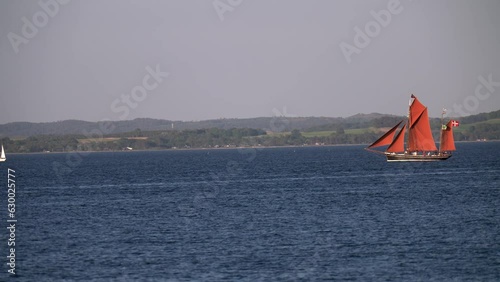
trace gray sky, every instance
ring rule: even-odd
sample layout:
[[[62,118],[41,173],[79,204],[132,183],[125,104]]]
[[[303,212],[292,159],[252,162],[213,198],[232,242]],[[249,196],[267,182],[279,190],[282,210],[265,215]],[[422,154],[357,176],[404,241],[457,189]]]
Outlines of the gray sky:
[[[55,6],[55,0],[25,1],[0,1],[0,123],[19,121],[41,122],[74,119],[93,121],[105,119],[115,120],[142,117],[181,120],[268,116],[275,114],[302,116],[347,116],[355,114],[376,112],[406,115],[409,94],[414,93],[428,106],[431,116],[440,116],[442,106],[460,114],[472,114],[500,109],[500,1],[401,0],[399,6],[392,0],[369,1],[289,0],[170,0],[160,1],[76,0]],[[355,44],[356,26],[365,32],[366,25],[372,29],[368,44]],[[387,10],[392,18],[373,25],[374,17],[369,11]],[[358,49],[347,60],[341,49],[342,42]],[[154,69],[158,66],[162,74],[158,81],[148,76],[147,66]],[[127,104],[119,99],[123,95],[131,95],[132,91],[138,99]],[[485,86],[478,77],[494,81]],[[143,79],[150,90],[143,94]],[[45,11],[40,3],[52,3]],[[33,24],[37,32],[26,27]]]

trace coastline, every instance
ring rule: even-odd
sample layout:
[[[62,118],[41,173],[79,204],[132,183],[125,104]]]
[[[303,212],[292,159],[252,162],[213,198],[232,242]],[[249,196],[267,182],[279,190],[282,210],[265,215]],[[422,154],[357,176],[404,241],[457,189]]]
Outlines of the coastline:
[[[42,154],[57,154],[80,153],[84,154],[91,153],[115,153],[124,152],[128,153],[135,152],[144,152],[167,151],[185,151],[208,150],[227,150],[250,149],[264,149],[287,148],[301,148],[324,147],[329,147],[352,146],[363,146],[368,144],[330,144],[326,145],[295,145],[273,146],[262,146],[240,147],[231,147],[209,148],[195,148],[157,149],[149,149],[127,150],[101,151],[84,151],[50,152],[43,152],[13,153],[8,153],[8,155],[19,155]]]
[[[105,151],[75,151],[59,152],[61,151],[53,152],[43,152],[13,153],[7,153],[7,155],[20,155],[43,154],[58,154],[79,153],[84,154],[97,153],[101,153],[138,152],[147,152],[170,151],[185,151],[208,150],[227,150],[250,149],[264,149],[287,148],[302,148],[325,147],[331,147],[354,146],[366,146],[370,144],[326,144],[324,145],[294,145],[272,146],[262,146],[240,147],[230,147],[208,148],[184,148],[154,149],[123,150]],[[481,143],[496,142],[500,142],[500,140],[488,140],[486,141],[455,141],[455,143]]]

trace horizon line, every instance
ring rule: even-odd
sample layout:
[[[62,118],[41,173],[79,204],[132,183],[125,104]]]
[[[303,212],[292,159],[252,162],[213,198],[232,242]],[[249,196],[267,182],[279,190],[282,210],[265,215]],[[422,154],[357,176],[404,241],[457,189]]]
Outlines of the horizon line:
[[[71,118],[53,121],[13,121],[0,124],[0,125],[4,125],[14,123],[54,123],[68,121],[77,121],[93,123],[108,122],[123,122],[132,121],[140,119],[158,120],[162,121],[175,122],[198,122],[220,120],[243,120],[247,119],[270,118],[283,118],[283,117],[292,119],[299,118],[330,118],[335,119],[342,118],[344,119],[354,117],[360,115],[379,115],[383,116],[404,117],[408,116],[404,115],[387,114],[383,113],[373,112],[371,113],[356,113],[356,114],[344,117],[342,116],[297,116],[293,115],[269,116],[242,117],[229,117],[211,118],[196,120],[178,120],[158,118],[144,117],[138,117],[133,119],[117,120],[102,120],[92,121],[81,119]],[[492,113],[493,112],[500,111],[500,109],[492,111],[466,115],[467,116],[451,116],[446,118],[455,118],[457,119],[476,115]],[[430,116],[429,118],[441,118],[439,117],[434,117]]]

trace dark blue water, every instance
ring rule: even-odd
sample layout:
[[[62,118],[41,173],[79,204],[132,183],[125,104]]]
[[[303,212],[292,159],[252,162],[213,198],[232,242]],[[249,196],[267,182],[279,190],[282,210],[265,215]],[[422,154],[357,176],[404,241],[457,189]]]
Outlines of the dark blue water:
[[[8,155],[8,161],[0,165],[5,184],[7,166],[16,169],[17,189],[16,269],[19,281],[94,280],[98,281],[129,280],[152,281],[164,280],[179,281],[202,280],[206,281],[343,280],[436,280],[500,280],[500,142],[459,143],[457,152],[449,161],[432,163],[387,163],[384,158],[365,151],[359,146],[225,150],[95,153],[89,155],[59,154]],[[1,257],[7,257],[6,202],[6,186],[1,195],[2,228]],[[3,263],[1,279],[7,278],[7,266]]]

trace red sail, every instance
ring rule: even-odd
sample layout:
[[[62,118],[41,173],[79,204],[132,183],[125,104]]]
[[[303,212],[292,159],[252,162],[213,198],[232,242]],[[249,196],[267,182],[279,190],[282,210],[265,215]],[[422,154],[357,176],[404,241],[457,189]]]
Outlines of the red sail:
[[[426,108],[417,98],[417,97],[412,94],[411,97],[413,99],[410,103],[410,117],[409,115],[410,120],[409,127],[413,126],[413,125],[416,121],[421,115]]]
[[[423,112],[413,121],[410,127],[409,132],[409,151],[437,151],[437,150],[430,126],[427,110],[427,108],[424,108]]]
[[[372,144],[367,148],[371,148],[378,147],[391,144],[393,141],[394,136],[397,129],[402,122],[401,120],[397,125],[392,128],[377,140]]]
[[[387,149],[387,152],[401,152],[405,151],[404,146],[404,137],[405,133],[406,125],[404,125],[400,132],[399,132],[394,140],[391,144]]]
[[[441,134],[441,138],[440,151],[452,151],[456,150],[454,142],[454,140],[452,128],[452,121],[450,120],[447,124],[445,129],[442,129]]]

